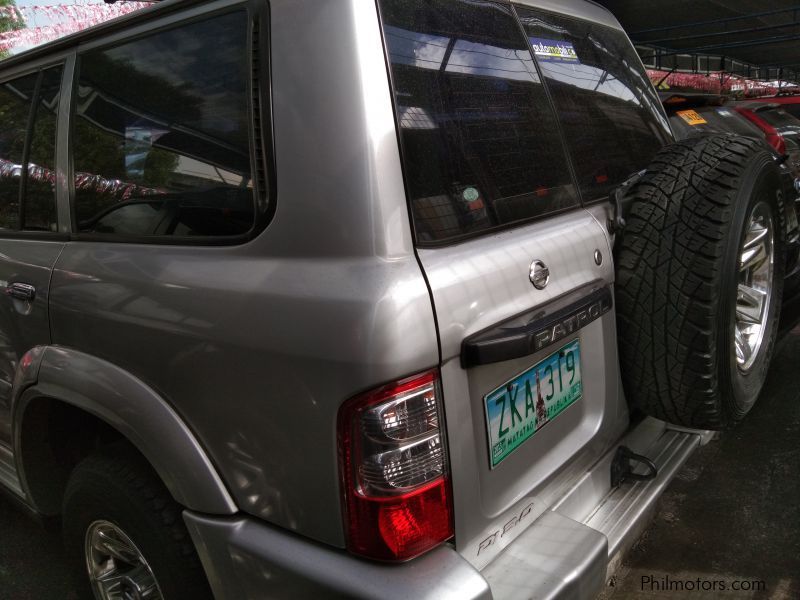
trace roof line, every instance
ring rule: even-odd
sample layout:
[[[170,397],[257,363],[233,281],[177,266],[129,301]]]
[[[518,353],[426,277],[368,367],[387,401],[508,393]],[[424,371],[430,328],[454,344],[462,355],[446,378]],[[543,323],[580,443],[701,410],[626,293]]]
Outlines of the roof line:
[[[784,42],[800,40],[800,34],[777,36],[761,39],[732,42],[695,47],[691,47],[674,50],[670,50],[666,52],[659,52],[658,56],[667,56],[684,54],[688,55],[711,51],[762,45],[778,44]],[[737,60],[741,60],[745,62],[744,59],[737,58]],[[639,42],[642,44],[647,44],[647,42]]]
[[[654,44],[695,39],[702,39],[723,36],[728,36],[746,33],[753,33],[796,26],[800,23],[796,18],[791,22],[755,27],[716,32],[704,33],[685,36],[663,38],[652,40],[641,40],[641,43]]]
[[[788,8],[742,15],[720,19],[715,19],[706,21],[692,22],[684,24],[679,24],[637,31],[629,34],[631,37],[643,34],[664,31],[681,28],[686,28],[725,23],[738,20],[786,13],[800,10],[800,5],[795,5]]]

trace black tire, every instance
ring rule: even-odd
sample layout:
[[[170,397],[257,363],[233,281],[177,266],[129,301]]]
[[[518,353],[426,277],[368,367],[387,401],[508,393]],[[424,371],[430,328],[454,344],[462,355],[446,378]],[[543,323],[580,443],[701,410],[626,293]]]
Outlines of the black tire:
[[[731,135],[717,135],[687,139],[664,148],[629,194],[631,201],[626,227],[617,248],[617,279],[616,290],[621,371],[626,394],[631,404],[647,414],[686,427],[721,430],[732,426],[750,410],[763,386],[777,334],[784,274],[784,225],[779,175],[772,156],[759,142]],[[733,351],[740,251],[751,209],[762,202],[769,206],[774,230],[774,261],[772,290],[762,341],[751,367],[742,370]]]
[[[90,596],[84,545],[86,533],[91,523],[98,521],[108,521],[118,527],[130,538],[145,557],[166,600],[193,599],[203,600],[212,598],[206,577],[182,518],[182,507],[176,503],[148,463],[133,449],[127,446],[116,446],[84,459],[74,470],[69,479],[63,503],[63,536],[68,555],[79,572],[86,592]]]

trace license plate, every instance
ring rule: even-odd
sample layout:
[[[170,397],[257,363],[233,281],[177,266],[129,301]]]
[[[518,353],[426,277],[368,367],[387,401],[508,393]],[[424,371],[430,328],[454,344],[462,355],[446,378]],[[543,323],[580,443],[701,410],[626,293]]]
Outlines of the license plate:
[[[489,393],[484,398],[489,445],[490,465],[494,468],[533,435],[582,396],[579,340],[574,340],[543,360]]]

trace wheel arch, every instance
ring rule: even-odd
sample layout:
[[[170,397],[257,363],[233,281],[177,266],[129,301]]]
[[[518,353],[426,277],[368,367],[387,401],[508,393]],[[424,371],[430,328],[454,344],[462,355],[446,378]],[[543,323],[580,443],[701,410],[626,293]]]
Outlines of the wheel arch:
[[[12,402],[13,444],[17,470],[23,490],[35,509],[45,515],[58,514],[69,472],[86,452],[83,446],[107,439],[123,438],[139,451],[155,470],[175,500],[184,507],[208,514],[234,514],[237,507],[202,446],[181,418],[163,398],[134,375],[107,361],[70,348],[50,346],[36,349],[38,365],[19,378]]]

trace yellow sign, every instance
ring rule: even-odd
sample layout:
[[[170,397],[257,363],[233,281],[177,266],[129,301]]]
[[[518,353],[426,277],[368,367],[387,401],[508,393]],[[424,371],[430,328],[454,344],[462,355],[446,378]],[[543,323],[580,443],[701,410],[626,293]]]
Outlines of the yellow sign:
[[[694,126],[696,125],[705,124],[708,122],[699,114],[693,110],[683,110],[676,113],[690,125]]]

